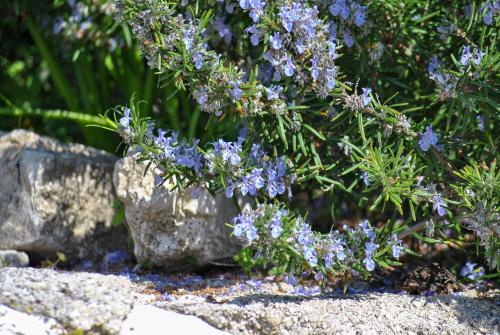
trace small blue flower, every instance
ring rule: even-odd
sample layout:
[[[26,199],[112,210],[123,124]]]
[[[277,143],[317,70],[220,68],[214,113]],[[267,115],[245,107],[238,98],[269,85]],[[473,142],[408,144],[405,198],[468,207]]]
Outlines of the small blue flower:
[[[355,25],[359,27],[361,27],[364,25],[366,16],[366,8],[365,6],[357,5],[356,7],[355,5],[354,19]]]
[[[392,246],[391,248],[393,257],[398,258],[400,257],[403,250],[402,243],[402,241],[398,239],[396,234],[393,234],[391,244],[392,242]]]
[[[363,262],[365,265],[366,270],[370,271],[370,272],[374,270],[375,268],[375,262],[373,260],[371,255],[367,255],[363,261]]]
[[[477,263],[474,263],[467,261],[464,267],[460,270],[460,274],[462,277],[466,277],[471,280],[477,280],[477,279],[485,274],[484,268],[480,267],[479,267],[475,270],[476,264]]]
[[[433,210],[437,211],[439,216],[443,217],[446,213],[445,207],[446,205],[442,200],[440,193],[439,195],[437,195],[433,196]]]
[[[293,76],[295,68],[295,66],[292,62],[292,61],[290,57],[288,57],[286,63],[284,67],[284,71],[285,75],[289,77]]]
[[[433,55],[435,56],[432,56],[428,64],[428,72],[431,74],[435,72],[439,67],[439,62],[437,56]]]
[[[339,16],[339,15],[346,21],[349,16],[349,9],[347,3],[346,5],[346,0],[337,0],[329,7],[330,13],[334,16]]]
[[[315,55],[315,57],[311,59],[311,69],[310,67],[311,77],[314,79],[312,80],[317,80],[319,76],[319,73],[320,69],[318,66],[318,60]]]
[[[285,282],[290,285],[295,286],[299,283],[297,278],[291,273],[286,275],[285,276]]]
[[[240,100],[243,93],[243,92],[239,87],[239,83],[235,81],[236,82],[232,82],[233,88],[228,90],[231,97],[235,99],[236,100]]]
[[[363,93],[362,96],[362,100],[363,104],[365,107],[368,106],[371,100],[371,98],[370,94],[372,90],[369,88],[364,88],[362,89]]]
[[[278,85],[274,85],[266,89],[268,100],[276,100],[280,98],[280,94],[283,90],[283,87]]]
[[[335,88],[336,84],[336,72],[335,68],[331,68],[333,69],[327,69],[325,76],[327,81],[326,85],[328,89],[328,90],[332,90]]]
[[[119,120],[120,125],[124,128],[127,129],[129,128],[131,119],[130,114],[130,108],[125,108],[124,112],[124,116]]]
[[[465,66],[469,63],[469,59],[471,58],[470,47],[468,46],[463,46],[463,49],[460,62],[461,62],[462,65]]]
[[[253,46],[257,46],[258,45],[260,40],[263,35],[263,33],[258,29],[257,28],[255,24],[246,29],[247,33],[249,33],[251,34],[250,39],[250,41]]]
[[[370,186],[371,184],[370,177],[369,179],[369,174],[365,171],[363,171],[361,177],[361,178],[366,186]]]
[[[478,115],[476,118],[478,121],[478,127],[479,131],[483,132],[484,130],[484,122],[483,117],[482,115]]]
[[[203,64],[203,56],[199,51],[195,52],[192,58],[192,59],[195,64],[196,69],[201,69]]]
[[[225,194],[227,198],[232,198],[234,194],[234,188],[235,186],[233,182],[232,181],[228,181],[225,190]]]
[[[316,251],[312,248],[308,247],[305,247],[303,251],[303,255],[305,259],[311,267],[315,267],[317,264],[317,255]]]
[[[421,138],[418,143],[418,144],[422,151],[426,152],[427,151],[433,146],[437,145],[438,141],[438,137],[436,133],[433,131],[432,126],[428,126],[427,125],[425,133],[421,133]]]
[[[304,44],[304,40],[301,38],[297,40],[295,44],[295,48],[299,54],[303,54],[306,48],[306,46]]]
[[[343,34],[343,39],[347,47],[351,48],[354,44],[354,39],[349,29],[344,29]]]
[[[275,32],[273,36],[272,34],[269,38],[269,40],[273,49],[278,50],[282,48],[282,41],[279,32]]]

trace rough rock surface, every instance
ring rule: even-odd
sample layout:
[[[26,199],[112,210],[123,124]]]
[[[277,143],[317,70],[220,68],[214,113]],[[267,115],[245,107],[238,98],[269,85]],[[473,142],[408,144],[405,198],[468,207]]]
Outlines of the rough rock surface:
[[[0,267],[25,267],[29,265],[29,258],[27,254],[23,252],[21,252],[14,250],[0,250]]]
[[[494,300],[485,300],[467,296],[439,295],[431,297],[373,293],[362,295],[348,296],[288,297],[256,294],[238,298],[223,304],[191,301],[160,302],[155,305],[173,311],[198,316],[216,328],[226,330],[233,334],[354,334],[491,334],[498,334],[500,330],[500,307]]]
[[[113,155],[77,144],[66,145],[52,139],[22,129],[0,135],[0,208],[0,248],[21,250],[42,254],[50,254],[60,250],[74,257],[88,257],[95,245],[88,245],[86,241],[109,230],[115,213],[112,174],[116,159]]]
[[[202,190],[197,198],[192,196],[193,188],[187,188],[182,192],[170,191],[168,181],[158,188],[154,186],[154,174],[151,168],[144,177],[145,163],[137,163],[135,155],[130,155],[116,163],[113,179],[117,195],[124,205],[127,224],[134,243],[134,253],[139,262],[149,262],[154,265],[163,267],[167,271],[175,270],[185,266],[202,265],[215,260],[231,257],[237,252],[236,241],[230,235],[230,229],[224,224],[230,221],[237,213],[236,206],[222,195],[214,197],[206,190]]]
[[[64,273],[50,270],[27,268],[2,268],[0,272],[0,305],[4,305],[21,312],[37,315],[53,319],[66,328],[73,329],[81,329],[88,332],[116,334],[120,332],[122,323],[133,306],[134,300],[128,279],[119,277],[85,273]]]

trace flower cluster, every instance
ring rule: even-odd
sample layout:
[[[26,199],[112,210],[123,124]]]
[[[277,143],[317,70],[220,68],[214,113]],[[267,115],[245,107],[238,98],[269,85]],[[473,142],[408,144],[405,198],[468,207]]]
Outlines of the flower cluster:
[[[438,142],[438,138],[437,134],[433,131],[432,126],[427,126],[425,132],[421,133],[421,137],[418,143],[419,146],[422,151],[428,151],[431,147],[435,147],[436,146]]]
[[[329,22],[329,26],[328,28],[330,36],[330,40],[337,39],[341,39],[348,48],[354,47],[355,39],[353,33],[353,29],[358,29],[366,25],[367,14],[367,10],[366,6],[360,5],[357,1],[349,0],[320,0],[319,3],[328,7],[324,10],[329,12],[334,19]]]
[[[492,2],[487,2],[481,5],[480,10],[481,16],[482,14],[484,24],[488,25],[488,26],[493,24],[494,16],[498,15],[499,12],[500,14],[500,1],[490,1]],[[467,5],[465,9],[466,11],[466,17],[470,17],[471,11],[471,6]]]
[[[477,267],[476,269],[476,263],[471,263],[473,262],[468,261],[460,271],[460,275],[463,277],[467,277],[470,280],[474,281],[485,274],[484,268],[482,267]]]
[[[463,66],[466,66],[472,63],[478,66],[481,62],[482,58],[485,54],[480,49],[476,48],[473,49],[473,52],[470,51],[470,46],[463,46],[463,49],[460,61]]]
[[[241,240],[245,246],[253,246],[256,250],[255,258],[263,257],[267,259],[279,257],[281,249],[295,250],[293,254],[296,258],[290,260],[287,269],[287,278],[293,282],[295,273],[301,273],[304,269],[314,272],[318,278],[325,279],[329,274],[342,272],[347,269],[355,269],[367,273],[374,270],[378,257],[383,257],[384,253],[376,254],[381,251],[378,237],[375,229],[366,220],[357,225],[354,229],[345,224],[343,233],[336,231],[326,234],[317,233],[312,230],[310,225],[300,217],[296,217],[280,205],[264,204],[258,204],[255,209],[245,208],[242,213],[233,219],[233,234]],[[394,233],[390,238],[383,242],[391,246],[391,256],[398,259],[403,251],[402,242]],[[279,259],[274,259],[277,265],[282,265]]]
[[[110,25],[112,22],[112,18],[116,11],[116,7],[112,0],[84,1],[86,0],[68,0],[64,9],[68,9],[68,13],[56,17],[52,25],[52,34],[63,36],[68,41],[77,41],[82,40],[91,42],[95,47],[104,47],[113,52],[123,41],[109,30],[103,35],[100,25]]]
[[[177,132],[173,131],[168,131],[158,128],[155,136],[152,124],[146,123],[147,131],[142,139],[131,136],[137,132],[133,129],[132,118],[130,108],[125,108],[122,116],[119,120],[119,131],[129,144],[145,142],[151,151],[145,157],[155,163],[156,185],[160,185],[166,176],[178,171],[198,179],[198,183],[208,182],[210,187],[216,191],[223,189],[227,198],[232,198],[237,188],[243,196],[249,195],[257,196],[261,190],[267,197],[272,198],[282,195],[288,190],[288,196],[291,197],[291,186],[296,179],[295,175],[289,173],[291,169],[288,165],[285,156],[270,158],[259,144],[254,143],[249,151],[244,149],[244,138],[240,137],[236,142],[228,142],[220,139],[212,143],[205,152],[198,147],[199,139],[181,140]]]

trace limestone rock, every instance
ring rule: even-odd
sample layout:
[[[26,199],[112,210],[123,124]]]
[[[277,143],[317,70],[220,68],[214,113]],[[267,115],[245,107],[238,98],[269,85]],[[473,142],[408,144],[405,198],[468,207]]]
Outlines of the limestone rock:
[[[29,265],[29,258],[27,254],[26,253],[13,250],[0,250],[0,267],[25,267]]]
[[[68,329],[80,329],[91,334],[116,334],[120,332],[122,323],[133,306],[134,300],[130,283],[126,278],[86,273],[66,273],[45,269],[23,268],[2,268],[0,272],[0,305],[4,305],[21,312],[32,314],[52,319]]]
[[[51,254],[60,250],[70,256],[88,257],[93,247],[85,243],[90,238],[110,230],[115,211],[113,206],[115,197],[112,182],[112,173],[116,157],[107,153],[77,144],[65,145],[53,139],[23,130],[0,134],[0,210],[0,249],[13,249],[33,252],[39,254]]]
[[[234,256],[237,251],[237,242],[230,236],[231,230],[224,224],[231,221],[237,213],[236,206],[223,195],[212,196],[207,190],[202,190],[197,198],[192,196],[193,188],[187,188],[182,192],[170,191],[168,181],[158,188],[154,186],[154,174],[151,168],[144,177],[145,163],[137,163],[136,156],[132,154],[117,162],[114,173],[114,183],[117,195],[124,205],[127,224],[134,243],[134,253],[139,262],[147,261],[154,265],[162,267],[167,270],[175,270],[185,266],[206,264],[211,261]]]

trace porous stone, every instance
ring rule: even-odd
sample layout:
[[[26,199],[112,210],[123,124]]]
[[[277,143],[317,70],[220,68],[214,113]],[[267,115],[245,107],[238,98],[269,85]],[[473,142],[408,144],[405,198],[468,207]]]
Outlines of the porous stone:
[[[0,250],[0,267],[25,267],[29,265],[29,258],[27,254],[23,252],[21,252],[14,250]]]
[[[134,253],[139,262],[148,262],[153,265],[161,267],[168,271],[177,270],[182,268],[203,265],[213,261],[234,256],[238,249],[235,239],[230,236],[231,230],[224,224],[231,221],[237,213],[237,209],[231,200],[226,199],[224,195],[214,196],[202,188],[197,197],[193,196],[194,187],[189,187],[182,191],[170,191],[172,186],[168,181],[158,188],[154,186],[153,166],[144,177],[146,163],[137,161],[137,154],[131,154],[117,162],[114,172],[114,183],[117,195],[124,205],[127,224],[134,244]]]
[[[116,157],[105,152],[77,144],[63,144],[51,138],[41,136],[29,131],[21,130],[0,134],[0,211],[0,248],[27,251],[41,255],[52,254],[60,250],[70,257],[90,257],[95,251],[95,242],[87,243],[98,235],[111,231],[112,220],[115,213],[114,202],[115,198],[112,182],[112,173]]]
[[[20,312],[32,314],[52,319],[68,329],[81,329],[87,334],[116,334],[120,332],[123,321],[133,307],[134,301],[129,281],[123,277],[84,273],[66,273],[45,269],[23,268],[1,268],[0,273],[0,305],[5,305]]]
[[[177,312],[197,316],[217,328],[228,331],[232,334],[287,334],[291,335],[364,334],[449,334],[475,335],[480,334],[498,334],[500,330],[500,307],[497,300],[481,298],[477,296],[441,295],[426,297],[380,293],[368,293],[370,294],[344,296],[340,295],[305,297],[252,294],[230,300],[225,303],[216,303],[182,300],[183,301],[157,302],[156,306]]]

